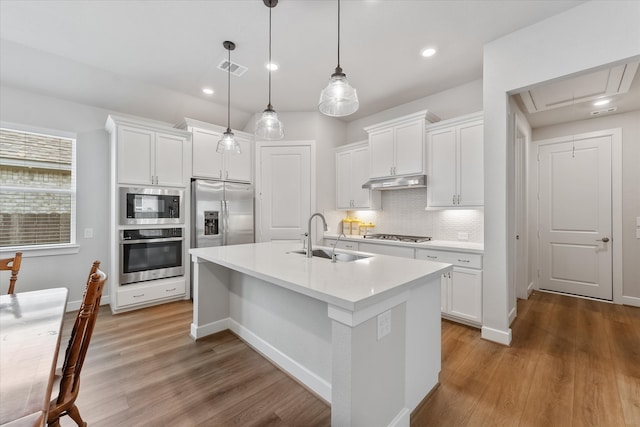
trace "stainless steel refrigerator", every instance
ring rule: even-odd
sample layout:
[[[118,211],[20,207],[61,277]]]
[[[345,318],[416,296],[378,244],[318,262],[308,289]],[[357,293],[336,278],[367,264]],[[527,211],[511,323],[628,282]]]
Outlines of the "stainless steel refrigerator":
[[[192,185],[192,231],[191,246],[197,248],[232,245],[254,242],[254,190],[252,184],[202,180],[193,180]]]

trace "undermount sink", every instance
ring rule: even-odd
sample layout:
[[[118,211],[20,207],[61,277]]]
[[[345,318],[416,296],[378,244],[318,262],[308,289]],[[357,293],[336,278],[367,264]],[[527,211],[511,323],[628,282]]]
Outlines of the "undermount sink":
[[[334,256],[336,261],[341,262],[349,262],[367,258],[371,256],[365,255],[361,255],[351,254],[347,253],[335,252]],[[314,249],[312,252],[312,256],[322,258],[331,259],[332,254],[332,250],[326,249]],[[306,251],[304,250],[290,251],[289,253],[292,253],[306,255]]]

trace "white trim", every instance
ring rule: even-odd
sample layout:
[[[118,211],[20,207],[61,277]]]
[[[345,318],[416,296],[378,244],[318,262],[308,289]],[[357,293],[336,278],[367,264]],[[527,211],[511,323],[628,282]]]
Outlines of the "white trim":
[[[510,310],[509,315],[509,325],[511,325],[514,320],[515,320],[517,311],[516,312],[516,307],[514,307]]]
[[[190,330],[190,337],[195,340],[199,339],[206,336],[210,335],[229,329],[229,318],[225,318],[208,324],[203,325],[198,327],[195,323],[191,323]]]
[[[481,338],[491,341],[508,346],[510,346],[512,338],[512,331],[510,328],[506,331],[499,330],[485,326],[481,327]]]
[[[19,246],[3,247],[0,251],[0,256],[8,255],[19,251],[23,253],[23,258],[46,256],[64,255],[80,253],[80,244],[61,244],[59,245],[45,245],[23,246]]]
[[[569,135],[536,141],[532,141],[532,145],[538,154],[541,146],[573,141],[575,139],[587,139],[611,136],[611,205],[612,213],[611,217],[612,231],[611,241],[612,253],[612,302],[623,305],[627,297],[623,296],[623,289],[622,240],[622,128],[617,128],[608,129]],[[534,209],[537,213],[539,207],[539,200],[532,195]],[[539,237],[535,236],[538,253],[540,249]],[[539,165],[537,165],[535,173],[537,177]],[[535,268],[539,269],[539,258]],[[539,191],[539,182],[536,187],[536,191]],[[597,301],[607,301],[599,299]]]
[[[624,296],[622,296],[622,304],[627,305],[638,307],[640,307],[640,297]]]
[[[411,414],[408,408],[407,409],[406,407],[401,410],[391,422],[388,426],[389,427],[409,427],[410,425],[410,416]]]
[[[229,329],[237,335],[244,341],[253,348],[280,368],[291,375],[327,402],[331,404],[331,384],[282,352],[233,319],[229,318],[228,321]]]

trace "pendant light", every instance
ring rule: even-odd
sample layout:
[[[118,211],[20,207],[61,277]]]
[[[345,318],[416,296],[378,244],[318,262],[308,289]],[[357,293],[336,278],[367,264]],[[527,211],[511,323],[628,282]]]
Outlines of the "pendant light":
[[[271,11],[277,4],[279,0],[263,0],[264,4],[269,8],[269,60],[268,64],[269,88],[269,99],[267,108],[263,112],[261,118],[256,122],[255,129],[255,136],[262,139],[271,140],[281,140],[284,136],[284,130],[283,126],[271,104],[271,71],[272,67],[271,48]]]
[[[224,41],[223,44],[224,48],[228,50],[228,61],[227,65],[228,79],[228,126],[221,139],[218,143],[216,151],[220,153],[226,152],[236,154],[241,154],[240,146],[230,128],[230,83],[231,65],[230,56],[231,50],[235,50],[235,43],[228,41]]]
[[[358,110],[359,104],[356,91],[348,82],[344,73],[340,65],[340,0],[338,0],[338,63],[334,73],[331,76],[330,82],[321,93],[318,108],[320,112],[328,116],[337,117],[350,115]]]

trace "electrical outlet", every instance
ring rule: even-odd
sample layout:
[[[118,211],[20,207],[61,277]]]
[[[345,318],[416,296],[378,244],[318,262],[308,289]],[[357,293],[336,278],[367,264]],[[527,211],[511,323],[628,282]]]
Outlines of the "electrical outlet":
[[[640,228],[637,228],[636,231],[636,238],[639,239],[640,239]]]
[[[468,241],[469,237],[469,236],[468,232],[458,232],[458,240],[461,241]]]
[[[384,312],[377,316],[377,340],[380,340],[391,332],[391,310],[387,310],[389,311]]]
[[[636,226],[639,227],[640,227],[640,216],[636,217]]]
[[[84,231],[84,238],[88,239],[93,238],[93,228],[85,228]]]

